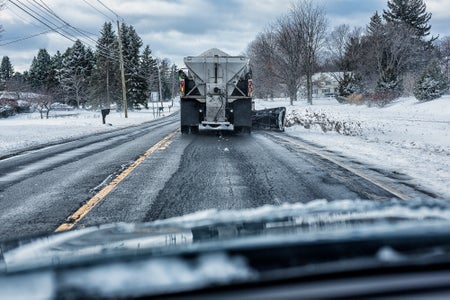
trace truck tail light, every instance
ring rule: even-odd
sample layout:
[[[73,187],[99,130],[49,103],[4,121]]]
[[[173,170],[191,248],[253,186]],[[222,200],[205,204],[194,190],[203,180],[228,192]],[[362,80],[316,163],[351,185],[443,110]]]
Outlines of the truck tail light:
[[[180,82],[180,89],[181,95],[184,95],[185,91],[185,79],[181,79]]]
[[[253,84],[252,79],[248,79],[248,97],[252,97],[253,95]]]

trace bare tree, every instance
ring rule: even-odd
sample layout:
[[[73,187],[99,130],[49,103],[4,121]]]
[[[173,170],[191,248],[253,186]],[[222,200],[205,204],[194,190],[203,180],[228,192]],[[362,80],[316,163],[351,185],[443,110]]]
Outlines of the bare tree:
[[[268,82],[272,78],[273,82],[282,84],[285,86],[290,99],[291,105],[297,100],[297,94],[302,82],[302,76],[306,76],[306,86],[308,102],[312,104],[312,76],[314,74],[320,51],[325,44],[327,22],[323,8],[314,5],[312,0],[302,0],[297,3],[292,5],[289,13],[279,18],[270,29],[258,36],[254,42],[249,46],[249,52],[257,58],[253,61],[259,64],[256,70],[256,80],[258,76],[264,73],[268,76],[263,76],[264,80]],[[262,85],[264,81],[258,82]]]
[[[258,34],[255,40],[250,43],[247,49],[247,56],[250,57],[250,64],[252,71],[252,76],[255,87],[255,94],[257,97],[273,99],[275,93],[279,88],[280,84],[282,81],[276,73],[275,64],[275,51],[276,47],[275,42],[275,36],[272,31],[266,30],[268,31]]]
[[[275,73],[280,80],[285,83],[290,100],[290,104],[293,105],[293,101],[297,101],[297,93],[301,83],[302,59],[302,51],[300,42],[296,37],[298,36],[292,23],[292,19],[288,18],[280,18],[274,31],[275,34],[274,39],[274,66],[277,71]]]
[[[32,98],[31,97],[30,102],[32,102],[36,108],[36,109],[40,114],[41,119],[44,119],[44,114],[46,119],[50,118],[49,117],[49,114],[52,109],[52,105],[55,101],[53,96],[47,93],[48,94],[39,93],[41,94],[34,94]]]
[[[346,58],[346,47],[349,41],[351,33],[351,29],[349,25],[343,24],[334,28],[328,37],[326,41],[327,50],[329,51],[332,64],[337,67],[337,71],[343,71],[348,68],[345,62]]]
[[[328,22],[326,16],[324,8],[317,5],[311,0],[302,0],[292,5],[290,15],[295,34],[295,39],[294,43],[299,45],[301,53],[302,64],[302,68],[305,74],[306,82],[307,100],[309,104],[312,104],[312,77],[315,71],[318,55],[321,50],[325,45],[326,39],[326,34]]]
[[[290,99],[291,105],[297,100],[297,93],[301,83],[301,76],[300,72],[301,68],[301,52],[298,44],[293,41],[295,36],[292,24],[288,17],[282,17],[269,29],[258,35],[256,39],[249,45],[248,50],[252,65],[253,77],[257,92],[272,97],[274,92],[280,85],[284,86]]]

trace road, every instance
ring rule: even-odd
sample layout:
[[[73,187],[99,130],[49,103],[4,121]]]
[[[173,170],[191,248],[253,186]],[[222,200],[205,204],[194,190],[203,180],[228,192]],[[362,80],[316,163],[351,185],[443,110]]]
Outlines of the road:
[[[169,117],[142,125],[89,137],[24,153],[0,161],[0,240],[32,235],[52,233],[63,224],[68,225],[67,229],[117,222],[143,222],[183,215],[205,209],[242,209],[262,206],[267,204],[278,205],[287,202],[306,202],[317,199],[368,199],[379,200],[402,197],[407,190],[389,189],[396,181],[385,174],[380,174],[358,163],[325,151],[314,145],[304,145],[302,141],[287,137],[284,133],[255,132],[250,135],[227,135],[215,133],[201,133],[197,135],[182,135],[178,132],[179,118],[177,114]],[[364,178],[354,170],[364,170],[364,174],[372,174]],[[336,159],[346,163],[338,166]]]

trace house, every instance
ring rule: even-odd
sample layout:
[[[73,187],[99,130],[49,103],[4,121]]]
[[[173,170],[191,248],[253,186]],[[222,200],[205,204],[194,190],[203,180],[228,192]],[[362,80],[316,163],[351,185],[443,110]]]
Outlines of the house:
[[[338,91],[339,84],[335,76],[339,74],[331,73],[317,73],[313,75],[313,98],[334,97]]]

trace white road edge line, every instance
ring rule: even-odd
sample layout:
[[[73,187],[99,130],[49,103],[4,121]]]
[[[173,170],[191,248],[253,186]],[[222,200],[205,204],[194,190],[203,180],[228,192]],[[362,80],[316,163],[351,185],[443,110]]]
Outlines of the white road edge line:
[[[382,189],[392,194],[400,199],[407,201],[411,198],[398,191],[371,177],[343,163],[315,149],[302,142],[292,138],[288,137],[281,137],[275,136],[278,138],[284,139],[286,141],[297,145],[305,149],[310,152],[315,154],[337,165],[358,176],[368,181]],[[269,134],[273,137],[274,135]]]

